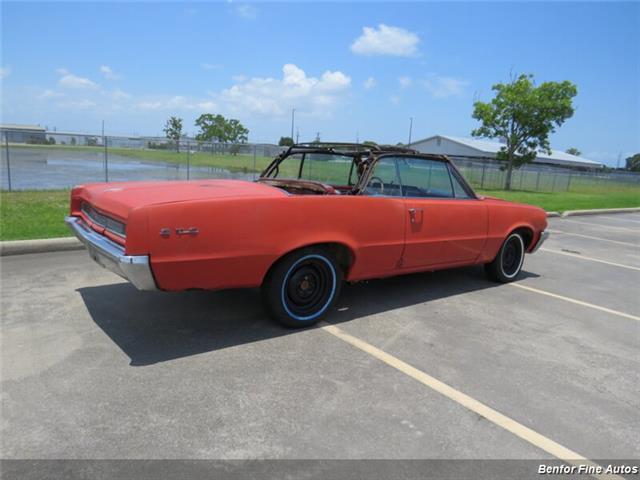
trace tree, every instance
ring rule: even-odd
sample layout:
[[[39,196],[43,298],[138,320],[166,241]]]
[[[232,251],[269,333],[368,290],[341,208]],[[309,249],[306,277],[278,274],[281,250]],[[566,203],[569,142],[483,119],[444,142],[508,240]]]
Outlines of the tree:
[[[481,126],[471,132],[474,137],[502,138],[507,142],[496,155],[497,159],[507,162],[506,170],[505,189],[510,191],[513,168],[534,161],[539,150],[551,154],[548,136],[574,114],[572,100],[577,94],[577,87],[569,81],[557,82],[545,82],[536,87],[532,76],[523,74],[506,84],[500,83],[494,85],[492,89],[496,96],[488,103],[478,101],[474,103],[473,118],[481,122]]]
[[[582,152],[578,149],[574,147],[573,147],[566,149],[566,153],[576,156],[581,156],[582,154]]]
[[[225,134],[225,138],[223,141],[230,143],[247,143],[249,130],[241,124],[239,120],[235,119],[230,119],[225,121],[226,125],[224,130]]]
[[[376,146],[379,145],[375,142],[370,140],[367,140],[362,142],[363,145],[372,146]]]
[[[196,139],[200,141],[212,141],[225,142],[225,128],[226,122],[224,117],[220,114],[216,115],[206,113],[199,116],[195,121],[195,125],[200,128],[200,133],[196,134]]]
[[[640,153],[637,153],[632,156],[627,158],[626,159],[626,169],[632,171],[636,172],[640,172]]]
[[[176,147],[176,152],[180,153],[179,152],[179,142],[182,135],[182,127],[183,129],[182,119],[177,117],[171,116],[167,121],[163,130],[167,138],[175,143]]]
[[[279,146],[290,146],[294,145],[294,142],[292,138],[287,136],[288,137],[280,137],[280,139],[278,143]]]

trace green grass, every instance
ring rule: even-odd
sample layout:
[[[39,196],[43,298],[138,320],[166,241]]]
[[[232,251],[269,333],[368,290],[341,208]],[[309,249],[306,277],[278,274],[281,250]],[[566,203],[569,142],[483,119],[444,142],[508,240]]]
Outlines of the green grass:
[[[539,206],[547,211],[556,211],[561,212],[570,210],[613,208],[640,207],[640,188],[618,187],[607,189],[600,188],[582,192],[556,192],[552,193],[521,191],[487,190],[478,190],[479,194],[501,198],[507,200]]]
[[[69,190],[40,190],[38,191],[30,191],[0,192],[0,240],[16,240],[50,238],[70,236],[71,232],[65,224],[64,219],[69,210]]]

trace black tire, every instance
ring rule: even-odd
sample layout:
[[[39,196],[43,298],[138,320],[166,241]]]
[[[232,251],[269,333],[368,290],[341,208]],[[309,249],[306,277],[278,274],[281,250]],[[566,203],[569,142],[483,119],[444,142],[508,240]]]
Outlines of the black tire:
[[[518,276],[523,266],[525,251],[525,244],[522,236],[518,233],[512,233],[507,238],[501,247],[496,257],[492,262],[485,265],[485,271],[488,277],[492,280],[503,283],[508,283],[514,281]]]
[[[325,316],[331,310],[339,295],[343,279],[343,272],[333,256],[328,250],[317,247],[310,247],[293,252],[282,259],[270,270],[262,286],[262,295],[265,306],[270,316],[282,325],[292,328],[301,328],[313,325]]]

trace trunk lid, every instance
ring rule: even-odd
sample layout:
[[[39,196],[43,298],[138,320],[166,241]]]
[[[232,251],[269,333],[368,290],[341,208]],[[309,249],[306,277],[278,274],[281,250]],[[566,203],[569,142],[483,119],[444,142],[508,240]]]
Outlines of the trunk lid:
[[[125,221],[132,210],[139,207],[167,203],[223,198],[240,197],[251,197],[260,198],[287,195],[282,190],[259,183],[237,180],[194,180],[190,181],[134,182],[121,182],[90,184],[76,187],[73,191],[73,197],[87,202],[102,212],[113,216]]]

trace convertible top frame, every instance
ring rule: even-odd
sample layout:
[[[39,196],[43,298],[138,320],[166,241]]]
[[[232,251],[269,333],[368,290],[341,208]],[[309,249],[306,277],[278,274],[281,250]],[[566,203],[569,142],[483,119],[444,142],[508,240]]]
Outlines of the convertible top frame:
[[[360,194],[368,183],[378,160],[385,157],[400,155],[407,158],[412,158],[438,161],[447,163],[453,174],[472,198],[478,198],[475,192],[457,168],[446,155],[422,153],[416,150],[400,146],[334,142],[313,142],[309,143],[301,143],[292,145],[275,157],[273,161],[261,172],[260,179],[267,178],[278,170],[279,165],[289,156],[300,153],[320,153],[344,156],[353,158],[350,174],[350,179],[354,166],[363,166],[363,170],[360,174],[350,193],[354,195]]]

